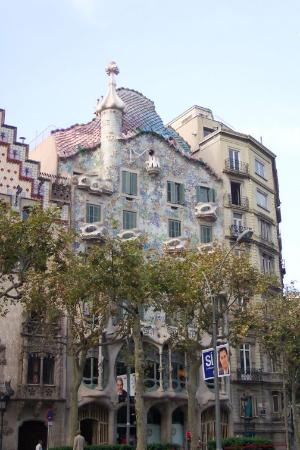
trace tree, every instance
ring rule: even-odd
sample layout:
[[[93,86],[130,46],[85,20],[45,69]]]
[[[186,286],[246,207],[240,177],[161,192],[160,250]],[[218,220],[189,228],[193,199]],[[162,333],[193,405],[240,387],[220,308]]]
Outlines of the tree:
[[[65,248],[70,242],[70,233],[65,228],[56,226],[57,221],[59,221],[59,210],[56,208],[51,208],[44,210],[39,206],[31,207],[29,217],[24,221],[18,212],[13,211],[10,207],[0,202],[0,314],[4,315],[7,311],[7,306],[10,302],[19,301],[21,297],[20,289],[24,284],[27,272],[30,270],[37,272],[44,272],[49,258],[59,260]]]
[[[145,358],[143,344],[143,331],[142,326],[143,312],[144,308],[151,307],[155,297],[158,293],[156,284],[153,281],[152,272],[157,260],[154,255],[150,256],[144,249],[145,240],[138,239],[123,241],[117,238],[112,239],[108,239],[104,245],[105,257],[100,256],[97,265],[104,278],[103,283],[104,290],[103,295],[110,300],[110,314],[117,319],[115,330],[115,340],[127,335],[132,338],[134,345],[135,389],[135,403],[137,438],[136,450],[145,450],[146,446],[146,420],[143,394],[144,392],[144,378]]]
[[[89,349],[99,346],[99,341],[104,333],[108,318],[110,302],[104,294],[107,288],[103,286],[103,275],[97,264],[100,259],[107,257],[105,251],[106,247],[94,247],[94,249],[83,253],[76,253],[71,249],[65,249],[63,261],[52,261],[47,270],[43,273],[28,271],[22,294],[22,301],[29,310],[39,313],[45,323],[55,323],[58,317],[66,318],[66,324],[61,341],[66,347],[71,367],[71,376],[69,380],[70,408],[68,428],[69,444],[72,445],[78,425],[78,391],[82,381],[84,369]],[[49,330],[45,329],[45,333],[52,332],[53,326]]]
[[[137,448],[145,450],[146,446],[146,425],[143,395],[144,389],[144,355],[141,319],[143,306],[150,306],[156,288],[150,284],[151,263],[145,256],[142,240],[123,241],[117,238],[107,238],[105,241],[84,253],[74,253],[71,249],[64,254],[64,259],[57,262],[52,262],[44,274],[28,271],[22,299],[29,309],[37,311],[46,307],[48,315],[55,319],[59,315],[67,317],[68,333],[65,342],[72,366],[72,377],[70,381],[70,401],[69,442],[72,443],[78,422],[78,391],[81,383],[88,350],[93,347],[100,345],[109,345],[124,340],[124,337],[130,335],[134,343],[135,387],[135,400],[137,428]],[[100,338],[106,334],[108,322],[110,322],[110,332],[104,342],[99,342]]]
[[[285,289],[283,293],[279,293],[271,298],[253,306],[249,313],[252,320],[252,328],[264,348],[274,360],[281,363],[282,367],[282,375],[289,390],[293,414],[293,424],[297,449],[300,449],[300,426],[296,403],[297,392],[300,387],[300,329],[299,325],[300,321],[300,292],[292,285]]]
[[[212,302],[215,301],[217,306],[217,329],[222,329],[222,339],[234,340],[247,332],[249,324],[241,321],[241,309],[245,307],[246,303],[256,295],[268,290],[271,280],[263,275],[251,265],[249,258],[245,253],[239,256],[229,253],[220,246],[209,252],[199,252],[193,251],[178,255],[166,255],[161,257],[154,271],[155,283],[158,287],[159,292],[157,308],[162,308],[175,322],[172,338],[173,345],[182,349],[186,353],[188,382],[187,386],[188,402],[188,425],[191,432],[191,448],[196,449],[198,442],[196,396],[196,380],[201,363],[201,351],[203,347],[203,337],[212,335]]]

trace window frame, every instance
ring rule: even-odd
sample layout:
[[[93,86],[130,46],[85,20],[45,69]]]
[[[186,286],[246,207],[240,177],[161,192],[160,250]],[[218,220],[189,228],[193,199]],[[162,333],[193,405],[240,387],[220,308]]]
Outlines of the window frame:
[[[138,195],[138,173],[134,171],[131,171],[127,169],[122,169],[121,172],[121,191],[123,195],[131,197],[137,197]]]
[[[203,244],[207,244],[212,242],[213,240],[213,228],[211,225],[201,224],[200,227],[200,242]],[[211,240],[207,240],[204,235],[209,229],[210,239]]]
[[[268,194],[258,189],[256,191],[256,202],[257,206],[258,206],[266,210],[268,210]],[[260,203],[260,199],[264,199],[266,201],[261,202]]]
[[[179,205],[185,205],[185,187],[184,183],[180,183],[176,181],[168,180],[167,181],[167,202],[172,204]]]
[[[272,240],[272,225],[267,221],[263,219],[259,219],[260,231],[260,237],[264,240],[268,242],[271,242]]]
[[[181,225],[181,221],[176,219],[168,219],[168,236],[171,238],[176,238],[181,237],[182,233]],[[178,229],[179,233],[178,235],[174,230],[174,233],[170,232],[172,231],[172,224],[174,225],[178,225]],[[172,235],[173,234],[175,235]]]
[[[246,400],[242,398],[240,398],[240,417],[248,419],[252,418],[257,417],[257,400],[255,396],[253,395],[249,395],[247,399],[247,400],[251,399],[252,416],[248,416],[245,414],[242,413],[247,411],[245,411],[245,405],[244,407],[242,406],[246,404]]]
[[[196,197],[197,203],[214,203],[216,200],[216,193],[215,189],[210,187],[199,185],[197,186],[196,187]]]
[[[86,223],[90,224],[94,223],[98,223],[101,222],[102,216],[102,208],[100,204],[93,203],[87,202],[86,205]],[[88,220],[92,217],[95,218],[95,210],[98,209],[99,213],[99,220]],[[90,209],[93,209],[93,213],[91,213]]]
[[[252,365],[251,360],[251,347],[250,343],[242,343],[244,344],[240,344],[239,350],[240,360],[240,365],[241,375],[247,375],[251,374]],[[247,353],[248,355],[248,362],[247,359]]]
[[[55,386],[55,357],[52,353],[44,357],[38,355],[34,353],[30,354],[29,352],[27,359],[27,384],[37,386]],[[50,370],[49,377],[49,381],[53,382],[45,382],[45,373],[46,375],[45,364],[46,360],[50,360],[53,361]],[[31,367],[30,360],[35,360],[38,366],[37,370],[33,370],[33,367]],[[35,374],[37,377],[37,382],[34,381]]]
[[[274,263],[275,261],[273,256],[267,253],[263,252],[262,254],[261,252],[261,268],[262,272],[266,274],[270,274],[274,273]]]
[[[129,230],[136,229],[137,227],[137,212],[135,211],[127,210],[123,210],[122,224],[123,230]],[[130,226],[125,227],[126,220],[125,219],[126,214],[129,214],[133,219],[133,217],[135,218],[133,222],[135,226]]]
[[[241,163],[240,156],[240,152],[238,149],[230,148],[228,150],[229,161],[229,165],[231,170],[239,171],[240,169],[240,161]]]
[[[265,179],[265,164],[261,162],[261,161],[256,158],[255,159],[255,174]]]

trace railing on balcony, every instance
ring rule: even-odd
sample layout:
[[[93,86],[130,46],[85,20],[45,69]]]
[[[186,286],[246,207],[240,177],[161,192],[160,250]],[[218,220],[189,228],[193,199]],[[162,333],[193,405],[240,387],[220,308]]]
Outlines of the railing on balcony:
[[[247,230],[251,231],[251,228],[240,225],[234,224],[233,223],[230,227],[231,236],[236,237],[237,237],[242,233]]]
[[[228,202],[230,206],[235,206],[247,209],[249,208],[249,199],[246,197],[233,198],[231,194],[228,194]]]
[[[249,167],[248,163],[245,163],[241,161],[235,160],[229,158],[225,160],[225,171],[237,174],[244,175],[248,175],[249,173]]]
[[[263,380],[263,373],[261,369],[250,369],[246,371],[246,373],[241,369],[237,369],[237,380],[244,383],[255,383],[262,382]]]
[[[19,398],[27,399],[46,400],[50,399],[54,400],[59,398],[59,387],[54,385],[45,385],[25,384],[20,386],[19,385],[17,394]]]

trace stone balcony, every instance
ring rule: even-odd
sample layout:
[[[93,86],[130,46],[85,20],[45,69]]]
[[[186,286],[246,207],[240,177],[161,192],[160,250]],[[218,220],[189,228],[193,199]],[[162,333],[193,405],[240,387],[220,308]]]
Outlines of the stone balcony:
[[[249,164],[241,161],[235,160],[229,158],[225,160],[225,165],[224,172],[237,175],[244,176],[249,176]]]
[[[94,222],[92,223],[87,223],[83,224],[80,228],[81,238],[84,240],[104,240],[108,233],[107,227],[103,226],[100,222]]]
[[[213,222],[217,220],[217,215],[216,211],[217,209],[217,205],[210,203],[205,203],[199,202],[195,207],[195,216],[200,219],[210,222]]]
[[[18,385],[17,394],[18,399],[30,400],[56,400],[60,399],[60,390],[58,386],[52,385],[44,385],[28,384]]]

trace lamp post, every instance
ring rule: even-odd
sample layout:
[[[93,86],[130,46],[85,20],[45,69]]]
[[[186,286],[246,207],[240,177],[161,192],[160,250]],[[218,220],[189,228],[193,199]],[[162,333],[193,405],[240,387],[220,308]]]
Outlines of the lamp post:
[[[207,285],[212,304],[212,343],[214,351],[214,377],[215,399],[215,432],[216,450],[222,450],[222,443],[221,420],[220,403],[219,392],[218,375],[217,352],[217,323],[216,300],[216,296],[212,294],[210,284],[204,272],[204,277]],[[254,232],[249,229],[243,231],[238,237],[236,241],[226,253],[217,270],[217,275],[220,275],[226,261],[229,255],[235,247],[237,245],[244,241],[250,240]]]
[[[0,411],[1,415],[0,422],[0,450],[2,450],[3,446],[3,434],[4,416],[7,406],[7,404],[10,398],[14,393],[10,385],[10,381],[8,381],[0,384]]]

